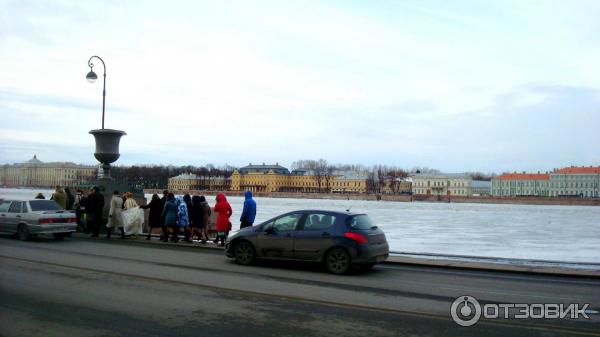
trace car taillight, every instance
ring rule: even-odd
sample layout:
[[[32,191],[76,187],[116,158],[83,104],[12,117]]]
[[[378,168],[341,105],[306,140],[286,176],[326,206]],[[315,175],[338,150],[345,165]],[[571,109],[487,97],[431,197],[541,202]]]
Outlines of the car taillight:
[[[351,239],[357,243],[360,244],[367,244],[368,242],[368,238],[365,236],[361,234],[352,232],[348,232],[344,234],[344,236]]]
[[[46,219],[42,218],[44,219],[39,219],[39,224],[48,224],[53,223],[53,219],[48,218]]]
[[[76,218],[68,218],[67,221],[69,223],[76,223]]]

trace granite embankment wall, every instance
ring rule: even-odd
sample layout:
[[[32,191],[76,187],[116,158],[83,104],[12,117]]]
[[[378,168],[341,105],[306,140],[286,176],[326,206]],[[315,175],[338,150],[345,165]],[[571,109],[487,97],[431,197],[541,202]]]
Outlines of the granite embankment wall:
[[[307,199],[357,200],[370,200],[374,201],[378,200],[404,202],[423,202],[468,203],[501,204],[517,204],[540,205],[571,205],[600,206],[600,198],[566,198],[544,197],[503,197],[481,196],[454,196],[396,195],[356,194],[326,193],[309,193],[261,192],[253,192],[254,196],[259,197],[284,198]],[[191,190],[189,191],[176,191],[177,194],[185,194],[183,193],[197,194],[216,195],[220,191],[201,191]],[[229,191],[222,191],[228,196],[243,196],[245,192]],[[147,189],[143,191],[147,194],[157,193],[162,196],[162,190],[151,189]]]

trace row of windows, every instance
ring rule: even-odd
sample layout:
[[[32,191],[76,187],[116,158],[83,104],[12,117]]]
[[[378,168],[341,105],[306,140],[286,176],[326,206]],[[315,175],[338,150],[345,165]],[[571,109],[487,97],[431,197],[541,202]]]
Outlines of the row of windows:
[[[532,190],[521,190],[517,191],[511,190],[493,190],[491,195],[498,196],[552,196],[573,195],[580,195],[586,197],[599,197],[599,191],[567,190],[557,190],[555,191],[541,190],[536,191]]]
[[[551,183],[543,182],[538,182],[524,181],[526,182],[518,181],[519,182],[511,181],[506,182],[494,182],[493,186],[498,187],[531,187],[548,188],[546,187],[555,188],[598,188],[599,184],[598,182],[549,182]]]
[[[450,192],[451,195],[468,195],[467,190],[461,189],[457,190],[451,189]],[[421,189],[417,188],[416,190],[415,188],[415,194],[428,194],[428,190],[429,192],[429,194],[438,194],[430,190],[425,189]],[[445,194],[445,191],[444,193],[441,194]]]
[[[426,182],[418,181],[416,183],[415,181],[415,186],[422,187],[426,187],[424,186],[431,187],[443,187],[447,186],[452,187],[465,187],[465,182],[456,182],[446,181],[448,182],[440,181],[434,181],[432,185],[430,180]]]
[[[552,180],[562,180],[566,179],[573,180],[595,180],[600,179],[600,175],[596,174],[576,175],[567,174],[563,175],[551,175],[550,178]]]

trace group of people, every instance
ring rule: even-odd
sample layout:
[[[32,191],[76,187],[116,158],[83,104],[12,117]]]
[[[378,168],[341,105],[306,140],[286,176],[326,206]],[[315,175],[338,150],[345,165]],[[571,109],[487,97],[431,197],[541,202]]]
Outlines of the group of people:
[[[160,231],[162,241],[178,242],[183,231],[183,241],[191,242],[196,236],[201,243],[209,242],[208,231],[209,222],[212,213],[216,213],[216,237],[212,240],[218,244],[223,245],[232,227],[231,218],[233,211],[224,193],[217,193],[215,206],[211,207],[204,196],[186,194],[177,197],[167,190],[163,190],[163,198],[154,193],[148,205],[139,206],[130,192],[121,194],[115,190],[110,201],[108,217],[106,238],[110,239],[114,231],[118,230],[121,238],[131,235],[135,236],[142,234],[144,221],[144,210],[149,208],[148,225],[149,229],[146,239],[150,241],[153,230]],[[97,186],[93,187],[86,196],[82,190],[77,189],[76,195],[72,195],[68,188],[64,188],[57,186],[51,198],[63,208],[76,211],[78,223],[87,231],[91,231],[91,237],[98,237],[102,224],[104,204],[104,197]],[[256,216],[256,203],[251,192],[247,190],[240,220],[240,228],[252,226]],[[36,199],[46,199],[40,192]]]
[[[75,202],[75,196],[71,192],[69,188],[63,188],[59,185],[55,186],[55,191],[52,195],[50,199],[56,202],[63,208],[67,210],[73,210]],[[36,195],[35,199],[46,199],[44,195],[41,192]]]
[[[161,228],[161,241],[179,242],[179,233],[183,231],[184,241],[191,242],[196,235],[201,243],[205,243],[209,240],[207,232],[209,220],[213,211],[216,215],[216,229],[217,233],[214,242],[223,245],[232,225],[230,218],[233,213],[231,206],[223,193],[218,193],[216,197],[216,204],[211,208],[204,196],[184,194],[183,196],[176,196],[165,189],[163,193],[163,198],[159,198],[157,194],[153,194],[152,201],[144,208],[150,208],[149,223],[151,228]],[[254,222],[256,214],[256,202],[252,199],[252,194],[249,190],[245,195],[244,207],[240,219],[240,228],[251,226]],[[147,239],[151,239],[149,233]]]
[[[63,188],[59,185],[57,185],[50,199],[54,201],[66,210],[73,210],[76,214],[78,226],[86,230],[93,230],[94,226],[94,217],[101,220],[102,210],[104,206],[104,198],[97,187],[95,187],[89,191],[89,195],[86,196],[81,189],[77,189],[75,195],[73,195],[68,187]],[[47,199],[41,192],[36,195],[35,199]],[[90,195],[89,204],[86,212],[86,204],[88,204],[88,198]]]

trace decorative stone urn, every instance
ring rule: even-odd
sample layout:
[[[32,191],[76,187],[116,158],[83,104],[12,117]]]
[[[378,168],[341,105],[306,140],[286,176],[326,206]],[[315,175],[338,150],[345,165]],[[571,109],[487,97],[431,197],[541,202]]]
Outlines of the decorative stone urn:
[[[124,131],[111,129],[96,129],[89,132],[91,134],[95,137],[96,149],[94,155],[97,160],[101,163],[101,171],[99,175],[100,179],[111,179],[110,174],[110,164],[118,160],[120,156],[119,151],[119,145],[121,137],[126,134]]]

